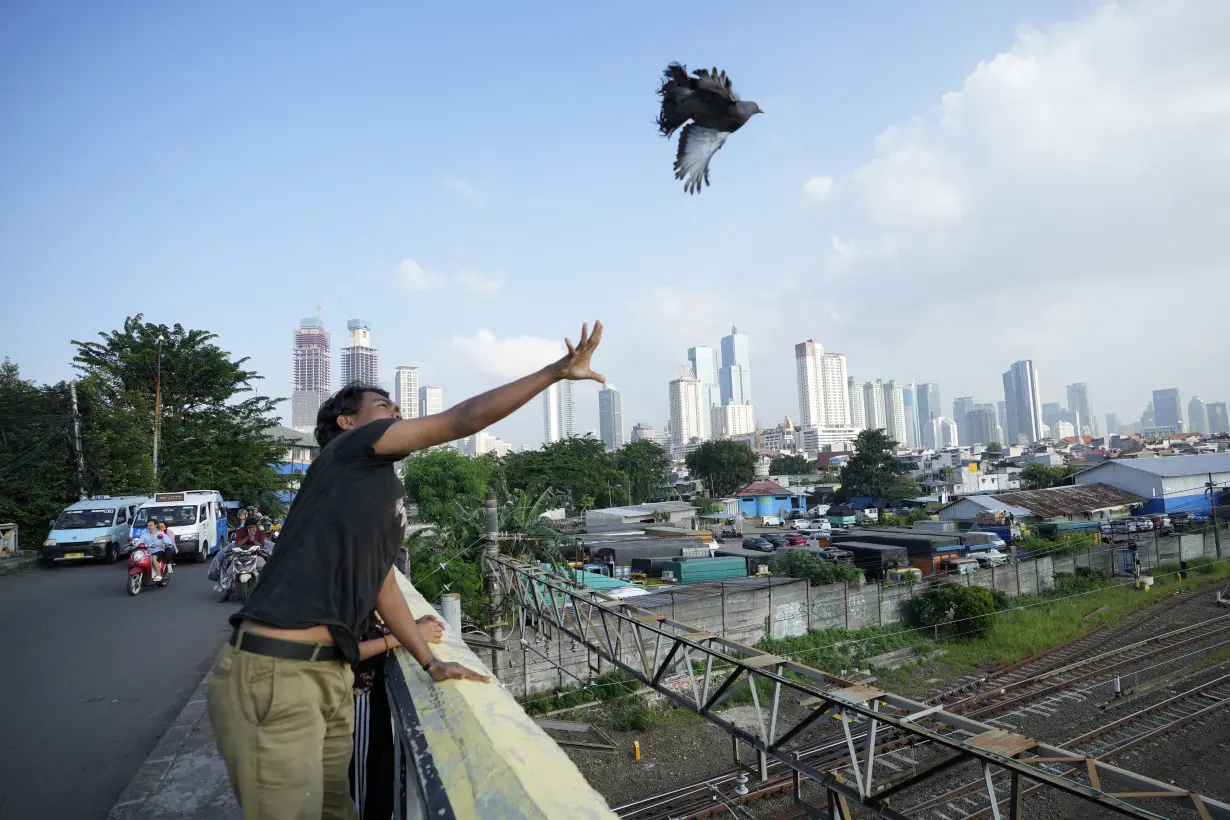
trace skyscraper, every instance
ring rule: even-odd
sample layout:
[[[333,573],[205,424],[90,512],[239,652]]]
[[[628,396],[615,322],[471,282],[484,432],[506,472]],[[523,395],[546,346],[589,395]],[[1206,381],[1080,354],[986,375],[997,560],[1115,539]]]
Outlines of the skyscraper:
[[[575,435],[575,409],[573,393],[573,381],[565,380],[553,384],[543,393],[544,401],[544,444],[550,444]]]
[[[1001,434],[1002,439],[999,443],[1004,444],[1008,444],[1006,433],[1007,429],[1007,413],[1006,409],[1007,403],[1000,399],[996,404],[997,419]]]
[[[721,403],[752,404],[750,368],[750,345],[747,335],[737,333],[737,328],[732,327],[730,335],[721,339],[721,368],[719,374]]]
[[[878,379],[873,382],[867,382],[863,384],[864,409],[866,425],[864,429],[887,429],[884,395],[884,384]]]
[[[1209,435],[1217,435],[1226,433],[1230,433],[1230,416],[1226,402],[1215,402],[1206,404],[1206,410],[1208,417]]]
[[[672,454],[675,458],[681,458],[686,454],[686,445],[694,439],[700,439],[704,429],[700,382],[691,375],[683,375],[669,383],[670,419]]]
[[[964,444],[977,443],[968,424],[967,414],[974,409],[974,402],[973,397],[957,397],[953,403],[953,413],[952,417],[958,428],[958,438]]]
[[[301,432],[310,433],[315,429],[316,417],[320,404],[332,393],[330,335],[323,326],[318,307],[317,317],[302,319],[298,329],[293,331],[292,427]]]
[[[410,366],[398,366],[394,372],[394,398],[399,404],[402,418],[419,418],[419,393],[420,389],[418,368]]]
[[[1153,390],[1153,402],[1154,422],[1156,426],[1170,426],[1179,427],[1184,421],[1179,390],[1175,388]]]
[[[847,380],[847,394],[850,407],[850,426],[859,429],[867,428],[864,404],[864,397],[862,385],[856,382],[853,376],[849,376]]]
[[[1096,417],[1092,409],[1091,391],[1086,383],[1074,383],[1066,387],[1068,409],[1071,414],[1079,414],[1080,424],[1085,430],[1076,432],[1077,436],[1085,435],[1100,436]]]
[[[701,399],[703,407],[705,431],[703,437],[707,439],[713,438],[716,431],[712,430],[710,421],[713,407],[721,405],[721,396],[718,381],[718,360],[717,353],[713,348],[706,346],[698,346],[687,349],[687,355],[693,374],[700,383]]]
[[[1042,407],[1043,423],[1053,430],[1055,426],[1059,421],[1067,419],[1067,415],[1059,403],[1043,403]]]
[[[1106,429],[1105,434],[1108,436],[1117,434],[1119,432],[1120,424],[1118,417],[1116,413],[1106,413]]]
[[[715,437],[729,438],[752,434],[755,430],[754,406],[749,404],[725,404],[712,409],[712,428]]]
[[[996,409],[992,404],[980,404],[968,412],[967,417],[968,438],[960,440],[960,432],[958,428],[958,441],[963,444],[984,444],[999,443],[999,428]]]
[[[419,388],[418,411],[420,417],[434,414],[442,412],[444,408],[443,392],[441,388],[430,386],[423,386]]]
[[[957,446],[959,442],[956,424],[950,419],[946,417],[936,417],[927,421],[923,426],[923,447],[927,449],[940,449]]]
[[[622,419],[622,396],[614,387],[607,385],[598,392],[599,408],[600,435],[607,449],[611,451],[616,450],[624,444],[624,437]]]
[[[895,380],[891,380],[887,383],[882,384],[882,392],[885,423],[884,428],[890,437],[904,447],[907,441],[906,421],[902,388],[896,384]]]
[[[905,387],[901,388],[903,404],[905,437],[904,445],[911,449],[917,448],[921,439],[921,432],[918,425],[919,420],[916,405],[916,387]]]
[[[1209,434],[1209,427],[1208,416],[1205,404],[1201,398],[1197,396],[1189,400],[1188,411],[1189,431],[1205,434]]]
[[[1041,437],[1043,423],[1037,373],[1031,360],[1023,360],[1014,363],[1003,375],[1007,422],[1005,428],[1006,444],[1028,444],[1038,441]]]
[[[365,320],[355,318],[347,321],[348,335],[348,345],[342,349],[341,362],[341,375],[343,384],[359,382],[365,385],[379,386],[379,369],[378,352],[371,344],[371,327]]]
[[[800,427],[848,426],[850,413],[847,392],[848,377],[845,357],[841,354],[826,354],[821,346],[810,339],[795,345],[796,373],[800,412]]]
[[[919,424],[924,424],[932,418],[936,418],[942,415],[942,405],[938,383],[922,383],[917,386],[917,405]]]

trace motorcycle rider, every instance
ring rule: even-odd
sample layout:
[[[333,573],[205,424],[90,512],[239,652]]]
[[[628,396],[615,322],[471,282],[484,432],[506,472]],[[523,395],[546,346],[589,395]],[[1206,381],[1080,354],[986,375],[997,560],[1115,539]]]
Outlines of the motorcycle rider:
[[[158,526],[159,522],[152,518],[147,523],[147,531],[143,533],[137,541],[136,548],[144,548],[149,552],[151,560],[151,567],[154,574],[152,581],[156,583],[161,581],[163,574],[170,565],[169,558],[163,557],[167,550],[171,550],[172,555],[175,548],[170,535],[159,531]]]
[[[235,544],[236,547],[241,547],[253,544],[263,548],[265,545],[265,534],[261,529],[256,519],[250,516],[246,521],[243,529],[236,533]]]

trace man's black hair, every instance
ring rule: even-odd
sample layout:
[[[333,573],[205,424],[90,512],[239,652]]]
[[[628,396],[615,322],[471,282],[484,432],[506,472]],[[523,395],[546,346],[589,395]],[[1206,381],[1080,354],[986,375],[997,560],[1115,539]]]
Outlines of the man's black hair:
[[[319,408],[314,436],[318,444],[323,448],[331,441],[344,432],[337,422],[339,417],[345,415],[353,415],[361,409],[364,393],[376,393],[386,398],[391,398],[386,390],[357,381],[352,381],[327,399]]]

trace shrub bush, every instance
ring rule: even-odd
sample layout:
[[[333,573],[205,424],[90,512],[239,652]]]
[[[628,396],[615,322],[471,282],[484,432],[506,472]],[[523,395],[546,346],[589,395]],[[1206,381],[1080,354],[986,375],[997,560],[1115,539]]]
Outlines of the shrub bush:
[[[982,587],[970,586],[961,589],[954,606],[952,627],[955,634],[968,635],[974,637],[982,636],[990,632],[994,625],[995,601],[992,592]]]
[[[771,563],[771,571],[775,575],[809,580],[812,586],[836,583],[859,584],[863,582],[863,572],[851,564],[838,563],[818,556],[800,549],[792,549],[775,555]]]
[[[611,722],[612,728],[619,731],[644,731],[657,723],[657,716],[652,709],[639,699],[617,706],[612,713]]]
[[[1193,559],[1188,562],[1188,566],[1191,571],[1197,574],[1206,575],[1210,575],[1215,573],[1215,566],[1218,560],[1211,556],[1202,556]]]
[[[916,627],[936,627],[949,621],[961,588],[947,582],[937,584],[909,600],[906,606],[909,621]]]
[[[917,627],[943,628],[953,636],[980,636],[990,631],[994,624],[994,614],[997,610],[996,597],[990,590],[976,586],[957,586],[950,583],[940,583],[911,599],[907,605],[907,612],[910,622]],[[1008,604],[1007,596],[1000,591],[1003,603]]]

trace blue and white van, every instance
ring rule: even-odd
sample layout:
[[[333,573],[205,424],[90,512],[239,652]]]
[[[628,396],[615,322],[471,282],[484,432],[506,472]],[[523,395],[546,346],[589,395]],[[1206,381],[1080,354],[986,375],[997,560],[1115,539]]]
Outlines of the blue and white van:
[[[148,497],[138,496],[114,497],[103,495],[76,502],[65,508],[54,523],[43,545],[42,556],[44,562],[49,563],[90,559],[113,562],[125,551],[133,521],[139,508],[148,501]]]
[[[166,523],[168,528],[173,534],[180,559],[192,559],[203,562],[227,541],[227,522],[223,498],[219,492],[211,490],[187,490],[174,492],[158,493],[138,510],[132,524],[129,548],[143,533],[150,518]]]

